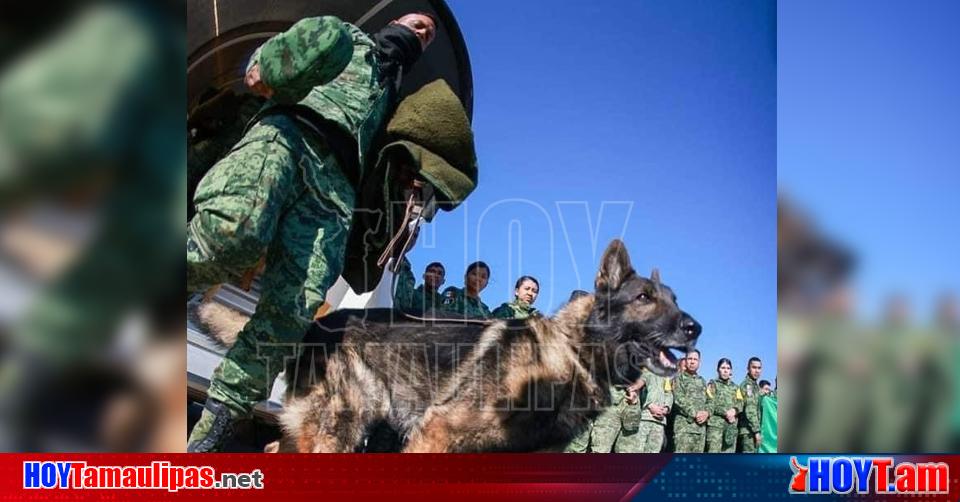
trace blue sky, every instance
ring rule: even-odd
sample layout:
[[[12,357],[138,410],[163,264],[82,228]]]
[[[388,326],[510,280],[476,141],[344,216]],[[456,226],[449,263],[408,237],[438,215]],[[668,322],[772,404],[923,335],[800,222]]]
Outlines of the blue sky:
[[[602,251],[615,236],[624,238],[638,272],[646,276],[655,265],[678,295],[680,305],[705,326],[700,345],[705,361],[703,374],[712,377],[718,357],[730,357],[741,380],[748,356],[757,355],[765,361],[765,376],[773,378],[776,360],[776,9],[773,2],[522,2],[449,0],[468,44],[475,87],[474,122],[480,167],[480,185],[464,206],[451,213],[442,213],[424,231],[411,256],[417,275],[430,260],[446,263],[448,285],[461,285],[465,264],[481,258],[492,266],[492,281],[481,297],[492,308],[511,298],[514,281],[521,274],[535,275],[542,282],[538,307],[552,314],[577,288],[590,290]]]
[[[901,291],[912,298],[920,322],[928,319],[934,297],[944,290],[960,290],[960,234],[958,230],[960,174],[960,36],[960,2],[945,0],[914,2],[879,0],[868,3],[845,0],[807,0],[800,2],[781,2],[779,15],[778,141],[779,180],[784,190],[834,238],[856,251],[859,261],[855,283],[861,314],[873,319],[888,294]]]

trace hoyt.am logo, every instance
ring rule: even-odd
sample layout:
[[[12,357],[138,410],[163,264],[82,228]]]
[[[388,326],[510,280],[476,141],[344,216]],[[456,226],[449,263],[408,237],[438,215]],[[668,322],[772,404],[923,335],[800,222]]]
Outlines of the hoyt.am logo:
[[[790,461],[793,474],[789,488],[790,493],[805,494],[846,494],[850,493],[865,494],[945,494],[949,492],[949,465],[941,462],[929,462],[925,463],[903,462],[895,463],[893,457],[808,457],[805,466],[799,463],[794,455]]]

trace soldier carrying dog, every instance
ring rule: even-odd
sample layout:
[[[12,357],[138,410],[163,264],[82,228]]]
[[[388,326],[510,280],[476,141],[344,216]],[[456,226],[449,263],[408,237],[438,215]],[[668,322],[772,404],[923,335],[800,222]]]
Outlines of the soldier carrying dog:
[[[265,255],[266,267],[261,279],[262,293],[257,309],[213,375],[204,412],[189,437],[188,452],[220,451],[237,419],[249,415],[256,403],[266,398],[286,358],[292,355],[322,303],[327,290],[341,274],[356,292],[370,291],[383,273],[375,265],[377,251],[387,249],[393,230],[382,216],[396,201],[419,197],[427,200],[425,185],[435,191],[437,207],[450,211],[476,187],[476,161],[469,121],[460,101],[443,81],[432,82],[397,104],[401,79],[435,38],[436,22],[428,14],[416,13],[399,17],[373,36],[332,16],[305,18],[263,44],[251,58],[245,78],[246,85],[268,100],[241,139],[200,181],[195,196],[196,214],[189,223],[187,245],[188,291],[199,291],[239,277]]]

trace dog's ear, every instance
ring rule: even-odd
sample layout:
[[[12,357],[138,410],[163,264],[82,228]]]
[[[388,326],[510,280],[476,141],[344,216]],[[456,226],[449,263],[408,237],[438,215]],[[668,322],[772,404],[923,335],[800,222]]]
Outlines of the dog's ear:
[[[659,286],[661,282],[659,270],[658,268],[654,268],[651,272],[650,279],[656,286]]]
[[[601,264],[595,282],[595,287],[598,292],[605,290],[619,288],[625,279],[634,273],[626,248],[623,242],[618,239],[614,239],[609,245],[605,251],[601,260]]]

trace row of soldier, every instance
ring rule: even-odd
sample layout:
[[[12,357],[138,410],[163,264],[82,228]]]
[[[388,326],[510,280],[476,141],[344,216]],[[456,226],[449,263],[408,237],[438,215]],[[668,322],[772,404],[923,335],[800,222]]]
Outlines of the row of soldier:
[[[573,453],[658,453],[665,450],[683,453],[756,453],[761,443],[761,399],[777,397],[768,380],[760,380],[762,364],[759,358],[751,357],[747,365],[747,374],[739,386],[732,379],[733,363],[725,357],[717,363],[717,377],[707,382],[698,374],[701,358],[700,350],[692,349],[679,362],[679,372],[672,378],[660,376],[644,369],[638,382],[626,388],[611,386],[612,404],[601,412],[586,429],[567,446],[566,451]]]
[[[524,275],[516,281],[513,299],[492,310],[481,300],[480,294],[487,286],[491,273],[489,266],[483,261],[474,262],[467,267],[464,277],[464,286],[460,288],[451,286],[439,292],[446,280],[446,271],[442,263],[434,262],[427,265],[422,275],[423,283],[415,288],[415,281],[410,263],[404,258],[398,269],[394,303],[398,308],[409,311],[431,311],[446,312],[472,318],[523,319],[541,314],[533,305],[539,294],[540,284],[535,277]]]
[[[776,394],[767,380],[760,380],[763,362],[755,356],[749,359],[745,379],[738,386],[733,380],[733,364],[727,357],[717,362],[717,377],[708,382],[698,375],[701,363],[700,351],[693,349],[679,361],[679,371],[674,378],[666,378],[645,370],[634,385],[625,388],[611,386],[612,403],[565,449],[569,452],[657,453],[665,450],[686,453],[714,452],[719,453],[756,452],[761,442],[761,397]],[[399,268],[394,299],[396,306],[406,310],[436,311],[480,318],[526,318],[540,314],[533,305],[539,293],[539,282],[532,276],[523,276],[515,282],[514,298],[491,311],[479,297],[491,277],[489,266],[481,261],[470,264],[466,269],[463,289],[451,286],[440,292],[446,280],[445,266],[438,262],[428,263],[422,275],[423,283],[416,287],[411,265],[405,258]]]

